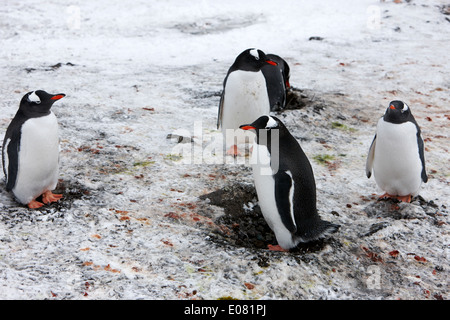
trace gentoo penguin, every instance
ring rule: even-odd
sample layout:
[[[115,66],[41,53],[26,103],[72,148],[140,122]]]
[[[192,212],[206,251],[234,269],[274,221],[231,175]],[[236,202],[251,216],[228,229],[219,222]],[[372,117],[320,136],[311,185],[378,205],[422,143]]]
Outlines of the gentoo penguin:
[[[377,185],[386,193],[379,198],[396,198],[401,201],[410,202],[412,197],[417,194],[422,182],[426,183],[428,180],[425,168],[424,149],[424,143],[421,136],[421,131],[407,104],[401,101],[395,100],[390,103],[383,117],[380,118],[377,125],[375,136],[370,147],[366,163],[366,174],[369,179],[373,171]]]
[[[264,115],[260,117],[251,124],[244,124],[239,127],[244,130],[255,130],[256,134],[251,161],[255,186],[257,192],[259,204],[264,217],[270,227],[274,232],[279,246],[269,247],[270,249],[285,250],[293,248],[301,242],[308,242],[322,238],[338,230],[339,226],[323,220],[319,217],[316,206],[316,189],[314,176],[310,162],[297,141],[290,133],[283,123],[276,117]]]
[[[288,64],[284,59],[277,55],[273,54],[267,54],[266,57],[272,61],[276,62],[277,65],[266,64],[261,69],[264,75],[267,85],[270,107],[270,111],[280,111],[285,108],[286,102],[287,91],[290,86],[290,68]]]
[[[261,70],[263,66],[267,64],[275,66],[276,62],[269,60],[263,51],[252,48],[246,50],[239,54],[232,65],[229,69],[223,83],[223,89],[219,105],[217,128],[222,130],[225,145],[228,154],[235,156],[240,154],[237,145],[246,143],[245,139],[247,135],[239,129],[239,124],[250,122],[264,114],[269,114],[270,110],[270,101],[265,76]]]
[[[59,171],[58,165],[59,159],[59,148],[58,125],[55,114],[50,110],[54,102],[64,97],[65,93],[53,95],[41,90],[26,93],[21,100],[19,109],[7,129],[4,139],[2,153],[3,170],[6,177],[6,191],[12,191],[15,197],[20,203],[25,204],[30,208],[38,208],[44,205],[35,199],[42,194],[42,201],[46,204],[57,201],[63,196],[51,193],[57,184]]]

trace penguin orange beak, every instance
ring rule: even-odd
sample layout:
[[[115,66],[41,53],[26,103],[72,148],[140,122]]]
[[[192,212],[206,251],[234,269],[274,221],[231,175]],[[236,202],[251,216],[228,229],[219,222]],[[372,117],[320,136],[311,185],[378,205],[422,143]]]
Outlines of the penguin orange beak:
[[[256,128],[252,126],[248,125],[244,125],[240,126],[241,129],[246,130],[256,130]]]
[[[390,109],[394,109],[396,108],[392,105],[390,105]]]
[[[58,100],[66,96],[64,95],[66,94],[58,94],[56,95],[55,95],[51,98],[49,99],[54,100]]]
[[[275,62],[271,60],[266,60],[265,62],[274,66],[275,66],[279,65]]]

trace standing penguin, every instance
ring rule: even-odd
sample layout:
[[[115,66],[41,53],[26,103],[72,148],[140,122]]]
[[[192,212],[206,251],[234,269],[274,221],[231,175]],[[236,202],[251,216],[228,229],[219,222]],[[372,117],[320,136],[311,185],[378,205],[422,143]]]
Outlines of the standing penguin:
[[[263,66],[269,64],[276,67],[277,63],[268,59],[263,51],[256,49],[247,49],[237,56],[236,60],[229,69],[223,84],[223,90],[219,104],[217,128],[222,130],[224,140],[227,150],[227,154],[235,156],[240,155],[237,145],[245,143],[246,134],[238,130],[240,124],[252,121],[262,115],[270,113],[270,101],[265,76],[261,70]],[[280,72],[274,70],[271,72]]]
[[[369,179],[373,171],[377,185],[386,193],[379,198],[396,198],[401,201],[410,202],[412,197],[417,194],[422,182],[426,183],[428,180],[425,168],[424,149],[424,143],[421,136],[421,131],[407,104],[401,101],[395,100],[390,103],[383,117],[380,118],[378,122],[375,136],[370,147],[366,163],[366,174]]]
[[[63,196],[51,192],[57,185],[59,170],[59,148],[58,125],[55,114],[50,110],[54,102],[64,97],[65,93],[53,95],[41,90],[37,90],[24,95],[20,103],[19,109],[7,129],[4,139],[2,153],[3,170],[6,177],[6,191],[12,191],[15,197],[20,203],[25,204],[30,208],[38,208],[44,205],[35,199],[42,195],[42,201],[46,204],[58,201]]]
[[[288,64],[284,59],[277,55],[273,54],[267,54],[266,57],[278,65],[265,64],[261,69],[264,75],[267,85],[270,107],[270,111],[280,111],[284,109],[286,105],[287,90],[290,88],[290,68]]]
[[[266,221],[275,234],[279,245],[271,248],[277,250],[286,250],[293,248],[301,242],[308,242],[322,238],[338,230],[339,226],[323,220],[319,217],[316,206],[316,189],[314,175],[310,162],[297,141],[278,118],[264,115],[260,117],[251,124],[240,125],[242,130],[256,130],[256,137],[251,158],[255,185],[261,210]]]

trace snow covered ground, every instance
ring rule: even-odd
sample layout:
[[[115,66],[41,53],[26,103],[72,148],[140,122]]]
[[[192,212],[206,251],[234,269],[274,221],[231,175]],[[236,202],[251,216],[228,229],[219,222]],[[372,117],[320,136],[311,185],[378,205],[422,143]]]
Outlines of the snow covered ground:
[[[444,299],[448,299],[449,251],[449,91],[450,14],[445,0],[377,1],[373,0],[319,1],[117,1],[8,1],[0,6],[0,133],[2,137],[24,93],[39,89],[67,95],[52,108],[59,120],[61,141],[61,189],[66,197],[58,204],[31,211],[15,203],[4,187],[0,189],[0,299]],[[339,232],[323,244],[291,253],[281,253],[238,244],[232,234],[240,227],[224,224],[225,209],[210,203],[205,195],[237,185],[252,186],[251,171],[247,163],[225,163],[219,152],[211,152],[219,134],[216,128],[218,102],[224,76],[237,55],[251,46],[282,56],[291,66],[291,86],[302,91],[312,102],[304,108],[284,111],[279,116],[299,141],[311,161],[316,177],[320,216],[341,226]],[[407,101],[421,127],[425,145],[429,182],[421,187],[420,198],[408,205],[376,200],[377,188],[374,180],[364,177],[365,158],[378,120],[391,100]],[[194,143],[179,143],[167,134],[179,134],[193,139]],[[254,199],[239,206],[250,212],[258,202]]]

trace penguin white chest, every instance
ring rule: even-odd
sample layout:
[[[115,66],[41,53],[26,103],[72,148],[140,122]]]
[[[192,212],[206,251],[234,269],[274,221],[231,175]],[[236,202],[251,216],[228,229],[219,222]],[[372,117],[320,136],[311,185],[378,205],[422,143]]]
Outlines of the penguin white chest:
[[[279,213],[275,196],[275,181],[271,166],[271,158],[267,147],[263,145],[260,145],[255,142],[253,145],[252,159],[251,160],[253,172],[255,187],[258,197],[258,202],[265,220],[268,224],[275,234],[278,244],[284,248],[289,248],[295,246],[292,235],[282,222],[280,213]],[[290,196],[292,201],[293,192]]]
[[[238,127],[244,123],[251,123],[262,115],[268,115],[270,112],[270,106],[265,78],[261,71],[257,72],[245,71],[238,70],[230,73],[227,79],[224,96],[224,100],[222,116],[222,130],[225,146],[239,145],[248,143],[254,138],[254,133],[249,131],[240,130]]]
[[[224,129],[238,129],[241,124],[252,122],[262,115],[267,115],[271,112],[265,78],[261,71],[255,72],[238,70],[231,73],[228,76],[225,89],[224,100],[222,125]]]
[[[59,168],[59,148],[58,125],[56,117],[52,111],[49,115],[37,118],[28,119],[22,126],[18,163],[18,169],[16,183],[13,191],[18,200],[25,204],[33,200],[47,190],[53,190],[56,186],[58,180]]]
[[[396,124],[385,122],[382,117],[377,124],[377,133],[375,150],[373,166],[375,179],[379,187],[386,192],[393,195],[404,196],[416,193],[420,187],[422,181],[421,177],[422,165],[419,154],[417,139],[417,130],[415,125],[411,122],[407,122],[400,124]]]

